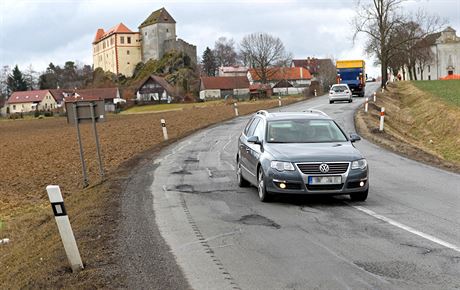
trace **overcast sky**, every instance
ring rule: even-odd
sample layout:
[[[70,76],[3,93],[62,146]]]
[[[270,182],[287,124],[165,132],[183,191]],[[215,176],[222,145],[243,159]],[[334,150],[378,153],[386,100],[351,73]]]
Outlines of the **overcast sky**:
[[[91,44],[97,28],[107,29],[121,22],[136,31],[138,26],[154,10],[165,7],[177,22],[176,27],[177,36],[197,46],[198,57],[208,45],[212,48],[216,39],[221,36],[232,38],[238,43],[244,35],[255,32],[264,32],[280,37],[288,51],[292,52],[294,58],[319,57],[331,57],[337,59],[367,59],[368,73],[378,76],[378,69],[372,66],[372,60],[363,53],[363,39],[359,40],[353,45],[352,38],[351,19],[354,15],[355,1],[351,0],[343,1],[334,0],[314,1],[305,0],[291,1],[265,1],[261,0],[243,1],[234,0],[230,1],[193,1],[102,0],[84,0],[80,1],[62,0],[0,0],[0,65],[19,65],[20,69],[26,69],[31,63],[35,70],[43,71],[49,63],[62,64],[68,60],[76,61],[87,64],[92,64],[92,51]],[[450,26],[457,30],[460,36],[460,0],[410,0],[403,4],[403,10],[412,11],[422,8],[445,19]]]

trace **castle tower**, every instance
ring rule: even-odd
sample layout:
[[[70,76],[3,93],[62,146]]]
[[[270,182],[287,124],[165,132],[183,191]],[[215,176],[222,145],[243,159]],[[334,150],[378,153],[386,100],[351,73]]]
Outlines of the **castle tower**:
[[[144,63],[151,59],[160,59],[164,55],[165,51],[164,43],[168,40],[176,41],[176,22],[164,7],[151,13],[149,17],[140,24],[139,28],[141,40],[142,56],[142,60]]]

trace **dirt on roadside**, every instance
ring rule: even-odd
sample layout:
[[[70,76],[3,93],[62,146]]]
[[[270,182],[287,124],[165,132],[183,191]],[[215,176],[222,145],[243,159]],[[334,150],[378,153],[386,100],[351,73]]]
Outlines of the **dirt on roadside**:
[[[460,173],[460,108],[446,103],[418,89],[409,82],[392,83],[384,93],[378,92],[376,103],[370,98],[368,113],[364,112],[363,108],[359,108],[355,115],[355,124],[358,131],[365,138],[389,150],[426,164],[448,170],[453,172]],[[385,115],[384,132],[379,131],[380,108],[385,106]]]
[[[161,148],[202,128],[234,117],[233,106],[224,103],[210,107],[199,107],[161,113],[133,115],[109,115],[106,122],[98,124],[104,166],[107,173],[104,180],[100,180],[92,131],[88,124],[82,125],[82,137],[89,174],[90,186],[82,190],[82,178],[75,127],[67,124],[65,118],[55,118],[39,120],[0,121],[0,162],[2,169],[0,192],[0,238],[10,238],[10,244],[0,245],[0,288],[115,288],[126,287],[126,277],[119,263],[120,255],[116,250],[120,216],[120,197],[134,170],[144,162],[150,161]],[[69,216],[86,270],[77,273],[71,273],[49,204],[45,189],[48,184],[58,184],[61,188]],[[239,114],[243,115],[259,110],[278,106],[278,100],[239,103]],[[159,119],[166,119],[170,141],[164,142]],[[284,104],[300,101],[299,97],[283,99]]]

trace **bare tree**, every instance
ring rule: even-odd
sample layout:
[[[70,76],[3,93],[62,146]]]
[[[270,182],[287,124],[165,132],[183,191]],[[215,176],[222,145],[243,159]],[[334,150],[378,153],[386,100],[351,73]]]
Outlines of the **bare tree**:
[[[240,44],[241,55],[244,60],[244,63],[250,67],[255,68],[255,72],[258,76],[262,83],[266,83],[271,74],[277,73],[275,69],[270,69],[272,66],[283,63],[288,65],[291,54],[286,53],[284,45],[280,39],[280,38],[264,33],[254,33],[245,36],[242,40]]]
[[[431,16],[420,10],[413,19],[407,15],[402,14],[401,4],[407,0],[378,0],[366,1],[358,0],[356,10],[356,14],[353,20],[354,32],[354,40],[360,32],[364,34],[369,38],[366,47],[366,51],[371,54],[376,56],[381,66],[382,82],[382,86],[388,81],[388,67],[393,56],[397,54],[399,49],[405,44],[419,40],[441,27],[441,22],[439,18],[435,16]],[[420,25],[420,29],[416,29],[404,37],[398,38],[395,37],[399,29],[410,23],[410,21]]]
[[[336,68],[331,57],[331,59],[318,60],[319,62],[318,73],[318,77],[317,77],[321,84],[324,91],[328,91],[330,86],[336,83],[337,73]]]
[[[234,44],[234,40],[232,39],[228,39],[225,37],[220,37],[215,43],[213,53],[216,61],[219,66],[227,66],[236,65],[237,63],[237,54],[235,50]]]
[[[426,66],[431,63],[434,57],[434,55],[431,49],[430,44],[427,40],[426,38],[425,38],[415,44],[414,49],[415,59],[415,63],[420,69],[420,79],[423,80],[423,74],[425,67]]]
[[[9,93],[7,83],[8,75],[10,74],[11,70],[11,69],[8,65],[4,65],[1,70],[0,73],[0,97],[2,96],[6,98],[7,97]]]

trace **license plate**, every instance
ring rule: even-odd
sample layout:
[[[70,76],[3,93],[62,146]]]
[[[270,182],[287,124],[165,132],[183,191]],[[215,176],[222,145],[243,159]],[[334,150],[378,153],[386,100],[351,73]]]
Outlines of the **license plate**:
[[[319,185],[326,184],[324,185],[331,184],[340,184],[342,183],[341,178],[343,177],[339,176],[309,176],[308,179],[308,184],[315,185]]]

